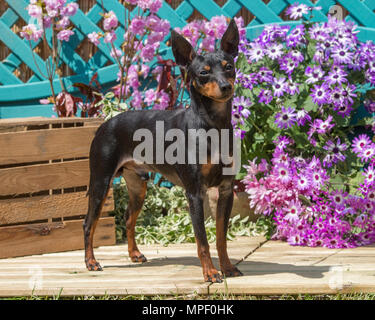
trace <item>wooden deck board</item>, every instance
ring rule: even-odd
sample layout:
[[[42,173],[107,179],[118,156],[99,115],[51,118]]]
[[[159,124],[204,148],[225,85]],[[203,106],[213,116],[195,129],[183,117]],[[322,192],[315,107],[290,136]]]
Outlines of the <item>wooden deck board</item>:
[[[182,244],[165,247],[160,245],[146,246],[138,246],[148,259],[146,264],[135,264],[130,261],[127,252],[127,245],[101,247],[94,250],[97,260],[102,264],[103,272],[87,272],[84,263],[84,251],[81,250],[7,259],[0,259],[0,296],[30,295],[34,287],[34,295],[57,295],[63,287],[62,296],[93,295],[102,295],[106,294],[121,295],[131,294],[138,295],[171,294],[189,294],[193,293],[208,294],[208,284],[204,282],[195,244]],[[244,237],[228,243],[233,263],[238,262],[264,241],[263,237],[246,238]],[[213,245],[211,251],[215,265],[219,267],[215,246]]]
[[[160,245],[138,246],[148,259],[146,264],[135,264],[130,261],[127,252],[127,244],[95,248],[96,257],[103,267],[103,272],[88,272],[83,264],[84,251],[80,250],[6,259],[0,259],[0,296],[29,296],[34,289],[33,295],[91,296],[110,295],[159,295],[224,293],[243,294],[267,294],[274,295],[308,293],[313,294],[333,294],[339,292],[375,292],[375,246],[336,250],[320,248],[293,247],[283,242],[273,241],[266,242],[263,237],[242,237],[228,243],[228,251],[233,263],[237,263],[240,270],[244,273],[243,277],[226,279],[226,284],[209,284],[204,282],[195,244],[183,244],[164,247]],[[211,245],[211,252],[215,266],[219,267],[215,245]]]
[[[245,277],[237,278],[231,278],[227,280],[227,287],[221,284],[210,285],[209,292],[213,293],[225,292],[234,294],[267,295],[294,294],[328,294],[356,292],[375,292],[375,247],[348,249],[337,249],[294,247],[280,241],[269,241],[238,265]],[[352,263],[348,269],[346,264],[340,265],[340,261],[346,260]],[[369,255],[372,255],[372,262],[368,263]],[[352,258],[357,254],[357,260]]]

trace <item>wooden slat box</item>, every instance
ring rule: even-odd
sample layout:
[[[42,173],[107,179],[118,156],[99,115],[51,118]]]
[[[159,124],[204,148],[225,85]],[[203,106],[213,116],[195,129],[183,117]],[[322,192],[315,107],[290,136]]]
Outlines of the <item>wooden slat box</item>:
[[[86,196],[89,179],[89,162],[88,157],[90,145],[96,131],[102,120],[88,118],[46,118],[37,117],[18,119],[0,119],[0,258],[82,249],[84,247],[82,226],[84,217],[87,212],[88,200]],[[115,245],[115,224],[114,217],[109,217],[108,213],[114,209],[113,194],[111,190],[104,206],[102,215],[97,225],[94,240],[94,246]]]

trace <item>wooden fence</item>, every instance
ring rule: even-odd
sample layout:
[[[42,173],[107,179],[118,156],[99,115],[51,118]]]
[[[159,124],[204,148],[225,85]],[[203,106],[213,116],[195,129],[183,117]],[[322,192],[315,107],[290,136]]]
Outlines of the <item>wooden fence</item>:
[[[0,11],[0,118],[35,116],[51,116],[53,112],[50,106],[39,105],[39,99],[50,95],[50,88],[48,83],[41,75],[32,58],[31,51],[27,41],[20,38],[19,33],[22,27],[28,23],[29,17],[25,9],[29,1],[25,0],[1,0]],[[112,10],[119,14],[120,22],[124,21],[124,8],[118,0],[103,0],[104,8],[99,0],[77,0],[81,8],[72,19],[75,31],[75,35],[68,44],[64,44],[61,57],[64,85],[71,91],[75,91],[71,85],[75,82],[88,82],[94,72],[98,71],[100,83],[109,85],[115,82],[117,71],[117,67],[106,46],[102,45],[97,48],[87,41],[87,34],[93,31],[101,31],[102,23],[101,12]],[[164,0],[163,5],[158,14],[161,18],[169,20],[172,28],[183,27],[186,23],[196,19],[209,19],[217,15],[224,15],[229,17],[242,16],[247,27],[247,35],[250,40],[260,33],[264,24],[270,23],[295,24],[287,19],[285,15],[286,8],[296,0],[173,0],[168,2]],[[375,0],[318,0],[314,1],[304,0],[299,0],[300,3],[322,6],[322,10],[315,15],[315,21],[327,21],[327,15],[339,4],[342,18],[353,21],[359,25],[361,31],[358,37],[363,41],[375,38]],[[37,61],[42,67],[45,59],[47,50],[41,41],[33,44],[32,50],[37,54]],[[161,54],[166,58],[172,58],[170,47],[162,43]],[[124,29],[120,28],[118,32],[118,42],[121,42]],[[55,88],[57,93],[61,90],[57,78]],[[50,38],[47,45],[51,45]]]

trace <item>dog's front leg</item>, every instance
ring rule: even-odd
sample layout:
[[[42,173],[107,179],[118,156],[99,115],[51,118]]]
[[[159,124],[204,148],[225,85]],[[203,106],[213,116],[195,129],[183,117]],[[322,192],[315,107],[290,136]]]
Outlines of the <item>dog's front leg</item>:
[[[225,277],[230,277],[241,276],[242,274],[230,261],[227,252],[227,240],[226,238],[229,220],[232,209],[234,195],[233,194],[233,185],[232,181],[224,181],[219,187],[219,196],[217,205],[216,224],[216,244],[220,263],[220,267],[222,272]]]
[[[194,192],[188,192],[186,193],[189,203],[190,213],[194,230],[197,246],[198,255],[201,262],[204,279],[207,282],[214,282],[218,283],[222,282],[222,277],[214,266],[211,259],[204,222],[203,195],[203,191],[199,190]]]

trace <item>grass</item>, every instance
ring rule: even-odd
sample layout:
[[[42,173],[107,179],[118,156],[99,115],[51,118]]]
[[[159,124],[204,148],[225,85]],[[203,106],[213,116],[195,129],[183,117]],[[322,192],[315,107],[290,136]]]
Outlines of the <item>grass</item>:
[[[355,293],[351,294],[320,295],[298,294],[300,295],[277,295],[273,296],[267,295],[241,295],[223,294],[201,295],[196,294],[184,295],[155,295],[151,296],[139,295],[118,296],[106,295],[97,297],[93,296],[62,297],[60,296],[38,296],[1,298],[0,300],[145,300],[149,301],[158,300],[208,300],[206,301],[213,300],[287,300],[291,301],[314,300],[375,300],[375,294],[361,293]]]

